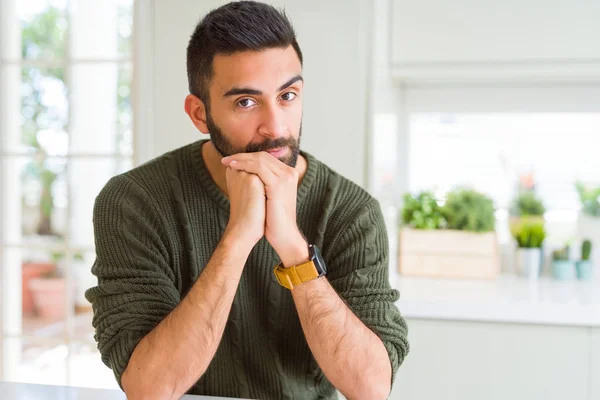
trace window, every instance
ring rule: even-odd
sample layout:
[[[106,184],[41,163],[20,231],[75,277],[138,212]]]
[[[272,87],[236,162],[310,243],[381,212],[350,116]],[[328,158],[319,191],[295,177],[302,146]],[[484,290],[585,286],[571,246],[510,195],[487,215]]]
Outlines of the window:
[[[522,181],[533,181],[535,193],[543,200],[547,210],[546,215],[553,241],[562,242],[576,235],[578,213],[581,207],[576,188],[576,182],[600,182],[600,160],[597,155],[597,149],[600,145],[600,113],[459,113],[445,114],[421,113],[411,115],[409,129],[409,187],[411,191],[432,190],[442,199],[449,190],[457,186],[468,186],[487,194],[494,199],[500,220],[506,220],[510,204]],[[503,242],[509,240],[508,231],[501,229]]]
[[[491,195],[500,209],[507,209],[519,183],[519,177],[531,176],[535,182],[535,189],[549,210],[578,211],[580,206],[575,187],[576,180],[590,181],[599,180],[600,160],[597,155],[597,149],[600,144],[600,113],[488,113],[462,114],[413,114],[410,120],[409,185],[412,190],[436,189],[441,196],[458,184],[466,184]]]
[[[91,306],[84,297],[85,290],[97,282],[89,270],[95,258],[92,217],[94,199],[109,178],[132,168],[134,149],[132,97],[133,45],[133,0],[114,0],[98,2],[79,0],[10,0],[2,2],[0,48],[0,302],[0,380],[96,387],[117,387],[112,372],[101,363],[93,337]]]
[[[457,84],[434,84],[398,87],[397,112],[376,114],[374,118],[371,152],[370,190],[380,200],[387,220],[392,255],[396,251],[398,216],[402,193],[432,190],[442,199],[450,189],[459,186],[470,186],[491,196],[497,207],[497,230],[503,249],[503,265],[508,272],[513,261],[511,247],[513,243],[508,227],[508,209],[521,179],[534,179],[535,191],[546,205],[547,250],[584,235],[595,234],[581,214],[581,205],[575,184],[579,180],[600,188],[600,170],[597,149],[600,145],[600,86],[592,83],[546,83],[515,85]],[[395,256],[390,258],[391,271],[396,272]]]

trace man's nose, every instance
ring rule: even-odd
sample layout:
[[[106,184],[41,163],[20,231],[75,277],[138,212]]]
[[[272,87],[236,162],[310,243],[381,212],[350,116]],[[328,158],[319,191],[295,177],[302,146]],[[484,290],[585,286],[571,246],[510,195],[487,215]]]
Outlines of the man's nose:
[[[284,116],[284,112],[278,104],[269,104],[268,106],[264,107],[263,112],[259,133],[263,136],[275,139],[281,137],[287,136],[287,128]]]

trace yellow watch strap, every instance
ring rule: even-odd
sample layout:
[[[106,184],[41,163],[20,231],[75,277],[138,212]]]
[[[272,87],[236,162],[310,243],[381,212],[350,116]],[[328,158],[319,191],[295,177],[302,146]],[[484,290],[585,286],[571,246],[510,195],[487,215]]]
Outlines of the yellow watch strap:
[[[319,274],[315,266],[313,261],[307,261],[309,262],[286,268],[281,265],[275,266],[274,273],[280,285],[290,290],[299,285],[307,281],[318,278]]]

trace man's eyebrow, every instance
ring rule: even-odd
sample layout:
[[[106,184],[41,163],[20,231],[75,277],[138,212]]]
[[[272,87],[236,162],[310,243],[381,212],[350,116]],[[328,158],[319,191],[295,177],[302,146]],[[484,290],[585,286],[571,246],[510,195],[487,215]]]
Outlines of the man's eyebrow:
[[[285,89],[293,84],[298,81],[302,81],[303,83],[303,79],[301,75],[296,75],[281,86],[278,89],[278,91],[281,91]]]
[[[234,87],[226,92],[222,97],[226,97],[238,95],[255,95],[259,96],[263,94],[260,90],[255,89],[246,87]],[[278,88],[278,91],[282,91],[293,84],[298,81],[303,81],[302,75],[296,75]]]
[[[232,96],[245,94],[250,95],[262,95],[262,92],[258,90],[250,88],[239,87],[235,87],[227,91],[223,96],[223,97],[227,97]]]

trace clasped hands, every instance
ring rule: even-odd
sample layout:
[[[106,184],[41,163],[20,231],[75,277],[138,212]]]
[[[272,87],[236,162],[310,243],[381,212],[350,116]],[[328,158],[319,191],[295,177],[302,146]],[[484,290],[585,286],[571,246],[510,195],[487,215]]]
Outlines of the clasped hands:
[[[254,153],[240,153],[221,159],[222,165],[227,166],[226,175],[227,185],[230,203],[230,218],[228,227],[246,240],[252,247],[264,236],[275,250],[286,267],[306,261],[308,257],[308,245],[297,227],[296,218],[296,210],[297,190],[299,175],[296,169],[289,166],[267,152],[258,152]]]

